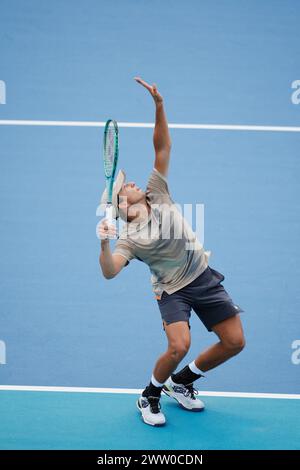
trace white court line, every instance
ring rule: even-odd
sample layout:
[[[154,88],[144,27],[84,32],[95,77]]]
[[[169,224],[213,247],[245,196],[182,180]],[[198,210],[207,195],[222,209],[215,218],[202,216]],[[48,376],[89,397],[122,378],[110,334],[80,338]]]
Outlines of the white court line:
[[[169,123],[168,128],[181,129],[219,130],[242,131],[255,131],[288,132],[300,132],[300,127],[290,126],[280,126],[246,125],[236,125],[214,124],[175,124]],[[84,121],[56,121],[34,120],[0,120],[0,125],[5,126],[53,126],[76,127],[104,127],[105,122]],[[154,128],[154,123],[142,123],[118,122],[119,127],[128,128]]]
[[[125,394],[141,394],[144,389],[110,388],[68,387],[42,386],[34,386],[4,385],[0,385],[0,391],[27,391],[50,392],[64,392],[87,393],[102,393]],[[300,399],[300,394],[287,394],[265,393],[255,393],[233,392],[200,391],[199,396],[231,397],[244,398],[258,398],[281,399]]]

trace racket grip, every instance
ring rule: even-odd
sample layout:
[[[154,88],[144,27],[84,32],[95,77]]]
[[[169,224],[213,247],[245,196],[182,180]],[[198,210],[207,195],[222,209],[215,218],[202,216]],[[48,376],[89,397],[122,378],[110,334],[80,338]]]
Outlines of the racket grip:
[[[113,222],[113,212],[114,208],[113,205],[110,205],[106,207],[106,218],[109,224],[112,224]]]

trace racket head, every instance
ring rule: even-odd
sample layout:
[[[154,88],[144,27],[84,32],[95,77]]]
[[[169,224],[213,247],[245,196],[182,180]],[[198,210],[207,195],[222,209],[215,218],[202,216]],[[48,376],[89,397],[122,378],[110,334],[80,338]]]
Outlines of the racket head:
[[[119,151],[119,139],[118,126],[115,120],[110,119],[106,122],[104,130],[103,149],[103,153],[104,173],[106,178],[107,198],[107,202],[109,205],[112,201],[113,184],[115,176],[117,166]]]

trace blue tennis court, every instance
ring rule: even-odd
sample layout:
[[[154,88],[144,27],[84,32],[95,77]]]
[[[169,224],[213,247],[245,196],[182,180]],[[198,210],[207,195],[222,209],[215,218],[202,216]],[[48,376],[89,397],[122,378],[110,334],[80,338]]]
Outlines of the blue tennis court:
[[[135,449],[201,449],[206,450],[217,449],[221,450],[232,449],[299,449],[299,423],[300,401],[287,399],[233,398],[227,397],[204,397],[208,409],[200,413],[187,413],[166,397],[162,399],[162,405],[168,417],[167,427],[159,428],[144,425],[134,405],[138,395],[133,394],[99,393],[86,393],[1,391],[1,409],[2,423],[0,435],[1,449],[43,449],[47,450],[58,449]]]
[[[3,0],[0,7],[0,399],[1,418],[0,449],[200,449],[300,449],[300,324],[299,320],[300,240],[300,83],[297,47],[299,43],[298,2],[294,0],[236,1],[169,2],[128,0],[109,3],[95,0],[42,3],[37,0]],[[167,343],[156,301],[152,292],[148,267],[134,260],[114,280],[103,279],[99,266],[100,243],[95,234],[99,218],[95,215],[105,183],[102,162],[103,125],[109,117],[118,120],[120,141],[119,168],[125,168],[129,180],[144,188],[154,165],[153,141],[154,108],[149,96],[133,79],[136,74],[157,85],[163,96],[172,140],[169,185],[174,200],[182,204],[204,204],[204,247],[212,252],[209,265],[225,275],[224,286],[240,306],[247,347],[238,356],[206,374],[197,385],[207,407],[203,413],[187,413],[165,396],[161,400],[168,424],[155,430],[143,424],[135,404],[139,392],[149,382],[156,358],[165,351]],[[191,319],[192,344],[183,364],[187,364],[217,340],[214,333],[208,333],[195,314]]]

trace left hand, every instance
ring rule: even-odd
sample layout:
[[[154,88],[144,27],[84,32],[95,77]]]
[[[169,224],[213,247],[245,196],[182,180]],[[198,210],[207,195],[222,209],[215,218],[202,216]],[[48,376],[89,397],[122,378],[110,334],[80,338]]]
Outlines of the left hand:
[[[134,77],[134,79],[148,90],[153,98],[156,104],[161,103],[163,102],[163,98],[160,94],[157,89],[156,84],[150,85],[139,77]]]

